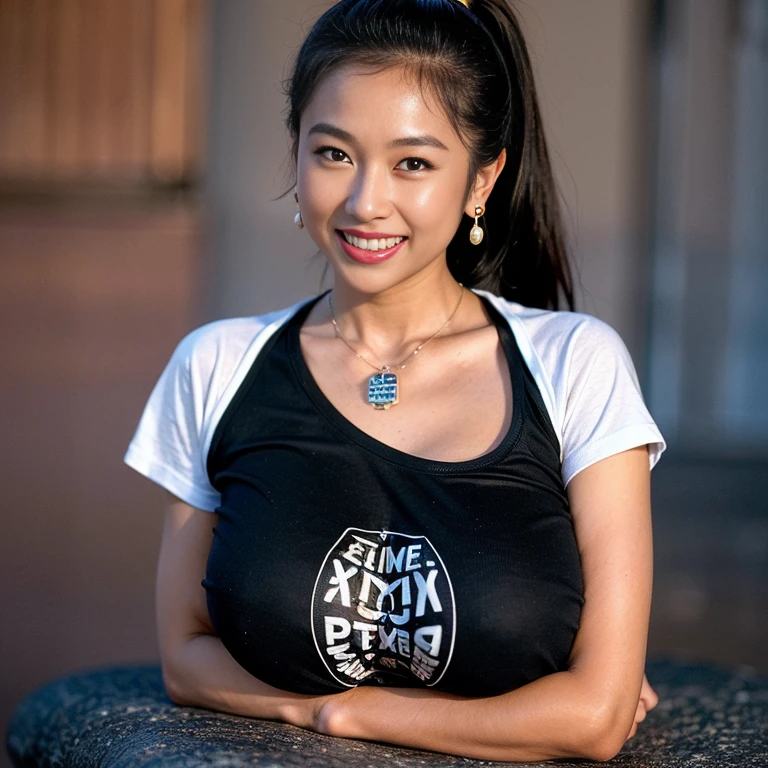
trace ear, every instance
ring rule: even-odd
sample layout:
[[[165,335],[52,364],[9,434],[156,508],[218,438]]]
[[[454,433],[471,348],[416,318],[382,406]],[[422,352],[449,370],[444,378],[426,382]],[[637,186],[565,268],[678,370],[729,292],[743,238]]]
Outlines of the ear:
[[[503,148],[497,158],[490,164],[481,168],[478,172],[475,182],[464,210],[467,215],[474,218],[475,214],[475,206],[480,205],[485,206],[485,202],[490,195],[494,185],[506,162],[506,148]]]

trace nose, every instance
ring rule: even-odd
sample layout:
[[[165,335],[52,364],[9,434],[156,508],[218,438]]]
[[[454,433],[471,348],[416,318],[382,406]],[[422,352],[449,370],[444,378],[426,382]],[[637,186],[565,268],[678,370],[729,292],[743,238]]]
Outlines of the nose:
[[[388,218],[391,212],[391,189],[387,172],[384,168],[373,164],[369,166],[361,166],[354,176],[345,205],[345,212],[359,221],[367,221],[378,218]]]

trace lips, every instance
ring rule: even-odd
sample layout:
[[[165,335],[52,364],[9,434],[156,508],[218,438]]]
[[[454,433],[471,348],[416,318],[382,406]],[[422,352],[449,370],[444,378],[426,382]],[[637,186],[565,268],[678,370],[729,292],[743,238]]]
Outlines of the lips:
[[[370,264],[376,264],[387,260],[397,253],[408,241],[407,237],[391,248],[373,251],[365,249],[361,249],[353,245],[346,240],[341,230],[336,230],[336,234],[342,248],[349,258],[359,263]],[[346,230],[349,233],[353,235],[354,231]]]

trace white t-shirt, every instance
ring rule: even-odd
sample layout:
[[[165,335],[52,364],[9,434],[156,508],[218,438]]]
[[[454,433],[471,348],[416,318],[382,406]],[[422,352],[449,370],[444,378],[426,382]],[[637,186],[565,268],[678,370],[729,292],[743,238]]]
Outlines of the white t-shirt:
[[[576,474],[597,461],[631,448],[647,444],[651,470],[667,445],[645,404],[633,362],[621,337],[608,323],[585,313],[530,308],[475,287],[473,291],[489,299],[509,323],[519,349],[539,389],[560,444],[561,475],[565,487]],[[194,507],[213,512],[220,504],[220,495],[211,484],[206,469],[207,456],[217,424],[264,344],[311,296],[281,310],[255,316],[217,320],[197,328],[181,340],[152,391],[124,458],[125,463]]]

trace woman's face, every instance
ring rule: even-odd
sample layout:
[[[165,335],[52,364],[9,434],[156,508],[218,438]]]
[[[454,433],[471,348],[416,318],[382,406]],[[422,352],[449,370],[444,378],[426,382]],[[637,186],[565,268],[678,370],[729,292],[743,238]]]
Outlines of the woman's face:
[[[329,260],[338,286],[340,279],[356,291],[374,294],[406,281],[420,280],[427,270],[446,270],[445,251],[460,223],[463,210],[474,211],[474,198],[462,205],[469,165],[469,154],[433,99],[426,104],[417,84],[409,84],[401,69],[390,69],[373,75],[352,67],[342,67],[321,80],[302,114],[297,161],[297,190],[302,219],[310,236]],[[391,257],[381,260],[371,249],[351,255],[344,248],[339,230],[357,230],[364,233],[408,238]],[[366,256],[374,263],[362,263]]]

